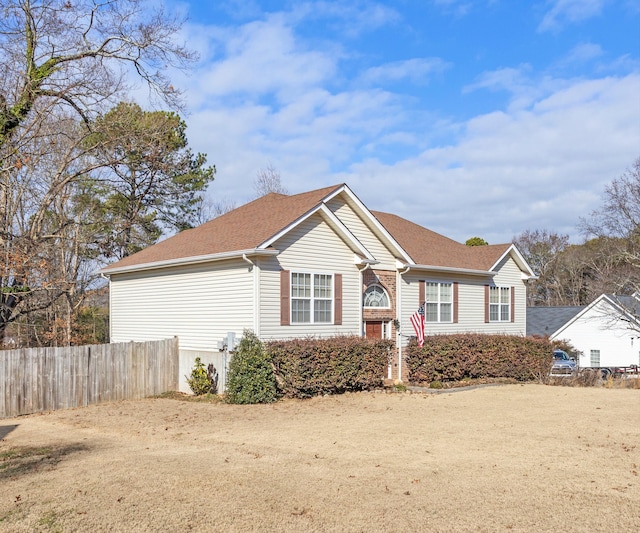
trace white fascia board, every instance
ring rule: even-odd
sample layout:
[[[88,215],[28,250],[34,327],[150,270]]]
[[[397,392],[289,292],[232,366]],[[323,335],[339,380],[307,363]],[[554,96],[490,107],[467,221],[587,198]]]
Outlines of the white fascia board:
[[[376,259],[345,225],[324,203],[320,206],[320,210],[329,220],[333,224],[334,224],[346,240],[348,240],[365,259],[371,262],[377,261]]]
[[[279,254],[279,251],[274,249],[267,250],[255,249],[244,250],[218,253],[199,256],[187,257],[153,262],[127,266],[116,268],[109,268],[108,266],[98,271],[102,275],[107,276],[124,273],[151,270],[176,266],[180,266],[232,259],[236,258],[241,259],[245,256],[274,256]]]
[[[364,204],[359,199],[346,184],[344,186],[333,194],[327,200],[331,199],[340,192],[345,192],[349,197],[376,228],[392,245],[407,263],[413,263],[412,259],[409,255],[382,225]]]
[[[528,275],[529,278],[536,278],[535,274],[515,245],[511,244],[507,250],[505,251],[491,268],[491,270],[494,270],[504,258],[508,255],[512,253],[515,255],[516,262],[524,273]]]
[[[556,338],[559,334],[595,307],[603,300],[609,301],[609,304],[613,305],[613,302],[608,298],[606,294],[601,294],[598,298],[588,305],[574,316],[570,319],[556,331],[549,336],[550,339]]]
[[[330,225],[333,225],[342,238],[350,244],[359,253],[367,259],[372,261],[376,259],[374,257],[353,234],[328,208],[324,201],[320,204],[300,217],[291,224],[266,241],[259,245],[258,249],[262,249],[270,246],[279,239],[305,221],[313,215],[319,213],[326,218]]]
[[[397,269],[400,270],[409,268],[411,271],[416,270],[422,270],[426,271],[469,275],[487,277],[494,277],[497,273],[493,271],[487,271],[454,267],[450,267],[431,265],[424,265],[408,263],[406,264],[401,264],[397,263]]]

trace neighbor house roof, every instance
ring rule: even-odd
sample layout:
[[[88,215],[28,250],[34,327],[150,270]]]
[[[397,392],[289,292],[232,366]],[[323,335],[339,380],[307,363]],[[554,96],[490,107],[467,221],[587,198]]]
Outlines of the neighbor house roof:
[[[404,264],[422,268],[454,269],[485,274],[492,270],[503,257],[512,251],[521,268],[532,276],[532,272],[512,244],[504,244],[470,247],[395,215],[369,210],[360,202],[344,183],[308,192],[294,195],[270,193],[193,229],[184,231],[104,268],[102,272],[106,274],[168,265],[183,261],[208,260],[247,253],[278,253],[270,247],[274,241],[312,213],[319,211],[352,242],[353,247],[365,257],[369,254],[348,230],[326,209],[325,203],[343,191],[355,202],[374,225],[379,224],[388,242],[401,252]]]
[[[534,335],[542,337],[551,335],[557,331],[568,322],[579,314],[583,310],[588,306],[552,306],[550,307],[527,307],[526,330],[526,335],[530,336]]]

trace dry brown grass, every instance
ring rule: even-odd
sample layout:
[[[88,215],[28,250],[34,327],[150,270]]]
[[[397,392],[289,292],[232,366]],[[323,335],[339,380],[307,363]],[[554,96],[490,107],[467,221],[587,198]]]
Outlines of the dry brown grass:
[[[579,373],[565,376],[549,376],[548,385],[560,386],[579,387],[603,387],[609,389],[640,389],[640,376],[633,374],[613,377],[615,376],[610,375],[604,379],[599,371],[583,371]]]
[[[163,398],[117,403],[0,421],[0,487],[0,531],[203,531],[319,531],[352,532],[367,531],[634,531],[640,522],[640,390],[630,389],[552,387],[541,385],[502,385],[468,390],[443,391],[436,394],[364,393],[254,406],[179,401]]]

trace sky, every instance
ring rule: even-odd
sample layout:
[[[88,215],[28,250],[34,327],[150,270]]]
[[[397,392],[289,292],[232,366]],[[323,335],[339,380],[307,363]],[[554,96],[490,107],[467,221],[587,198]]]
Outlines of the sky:
[[[176,86],[184,92],[188,140],[193,150],[205,153],[218,172],[207,196],[214,202],[242,204],[253,199],[256,174],[270,166],[279,171],[282,183],[290,195],[345,182],[369,209],[393,213],[461,242],[478,235],[491,244],[506,243],[526,230],[542,229],[568,235],[574,243],[583,242],[578,223],[601,206],[605,186],[626,171],[640,155],[640,4],[635,0],[358,0],[278,1],[256,0],[185,1],[167,0],[164,5],[186,17],[181,36],[201,57],[188,73],[171,73]]]

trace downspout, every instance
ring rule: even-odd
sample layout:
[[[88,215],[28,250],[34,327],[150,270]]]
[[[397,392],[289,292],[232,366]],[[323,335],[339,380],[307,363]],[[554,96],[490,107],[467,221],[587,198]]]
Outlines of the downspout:
[[[401,329],[402,325],[402,277],[411,270],[411,265],[407,265],[405,270],[403,272],[397,271],[397,276],[398,276],[396,284],[397,288],[397,296],[398,308],[396,312],[399,325]],[[400,331],[396,331],[396,341],[398,352],[398,379],[402,382],[402,368],[403,354],[402,337]]]
[[[111,281],[110,276],[106,275],[101,271],[100,276],[108,281],[109,293],[108,291],[109,297],[108,309],[109,315],[109,342],[112,342],[112,309],[111,286]]]
[[[361,269],[358,269],[359,273],[360,293],[362,296],[363,278],[363,272],[370,268],[372,263],[366,262],[365,266]],[[361,297],[359,308],[359,326],[361,329],[361,337],[364,337],[365,333],[363,329],[363,302]]]
[[[260,304],[259,281],[259,269],[255,263],[250,259],[248,257],[246,253],[242,253],[242,259],[249,264],[249,272],[253,272],[253,315],[252,319],[253,325],[253,330],[258,339],[260,336],[259,312]]]

